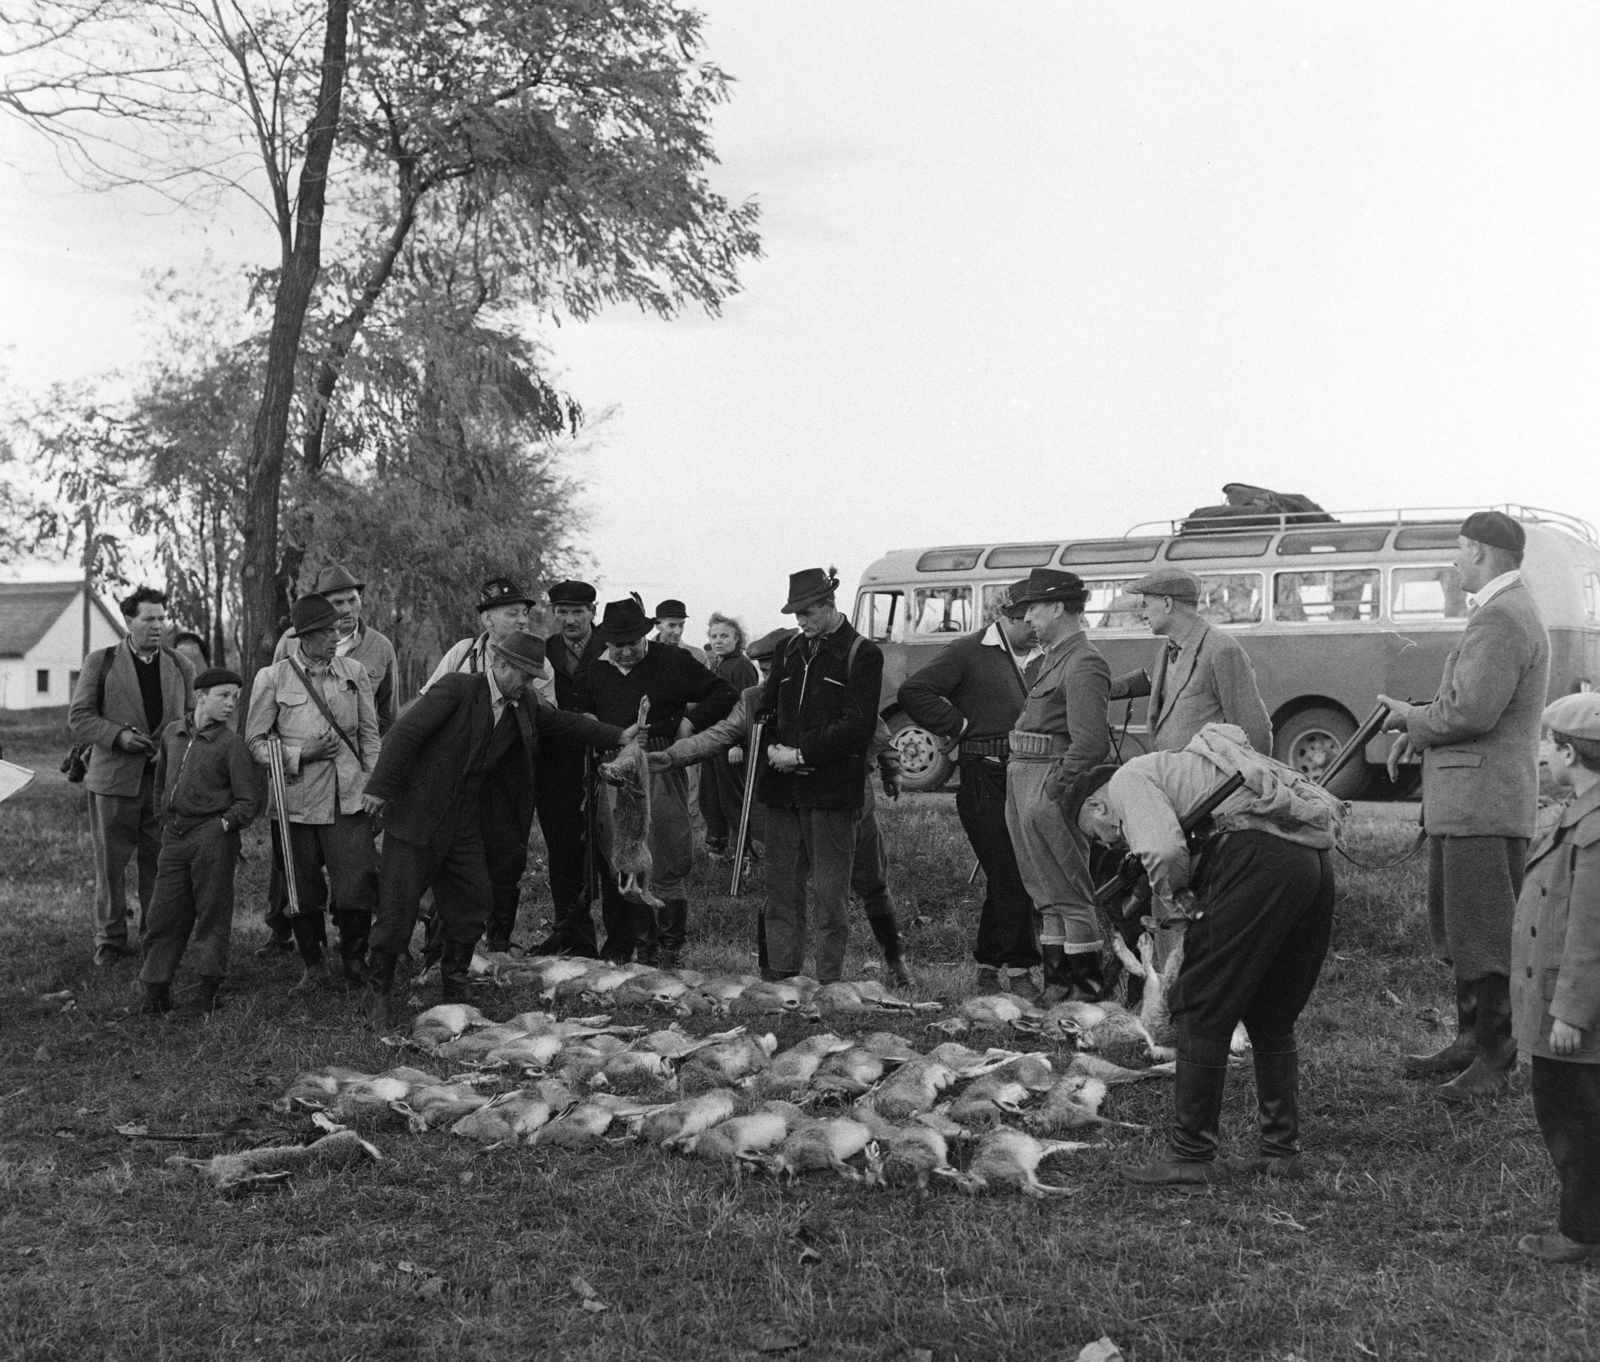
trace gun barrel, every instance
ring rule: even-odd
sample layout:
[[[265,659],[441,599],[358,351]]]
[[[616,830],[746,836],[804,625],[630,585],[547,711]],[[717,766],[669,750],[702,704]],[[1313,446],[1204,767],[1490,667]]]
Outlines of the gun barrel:
[[[281,844],[283,854],[286,895],[286,916],[293,918],[301,914],[296,871],[292,848],[290,825],[287,812],[287,786],[282,741],[278,736],[271,736],[267,741],[269,776],[278,818]]]
[[[1333,760],[1317,778],[1317,784],[1326,788],[1336,776],[1360,754],[1381,728],[1389,713],[1389,707],[1381,702],[1373,709]]]
[[[738,897],[741,891],[742,871],[748,843],[749,827],[757,778],[757,765],[760,758],[762,740],[765,723],[759,719],[752,722],[745,746],[745,781],[732,867],[732,882],[729,896]]]

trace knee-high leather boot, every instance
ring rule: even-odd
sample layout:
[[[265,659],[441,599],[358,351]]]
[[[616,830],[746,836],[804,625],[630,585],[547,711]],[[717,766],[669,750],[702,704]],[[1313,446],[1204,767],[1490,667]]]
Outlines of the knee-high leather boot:
[[[1432,1054],[1409,1054],[1403,1057],[1402,1066],[1406,1072],[1414,1075],[1455,1074],[1468,1069],[1478,1052],[1478,1037],[1476,1029],[1479,980],[1466,981],[1456,980],[1457,1035],[1446,1047]]]
[[[1059,943],[1040,944],[1044,990],[1039,1002],[1043,1006],[1048,1007],[1067,1000],[1071,996],[1072,976],[1066,963],[1066,953],[1063,945]]]
[[[626,905],[635,943],[632,959],[649,967],[657,967],[659,959],[659,932],[656,909],[648,905],[630,903]]]
[[[1102,955],[1099,950],[1065,954],[1064,961],[1069,990],[1068,997],[1069,1001],[1100,1002],[1105,991]]]
[[[1252,1051],[1257,1092],[1259,1132],[1257,1152],[1252,1156],[1234,1154],[1218,1161],[1231,1171],[1297,1179],[1305,1176],[1300,1154],[1298,1107],[1298,1050],[1291,1036],[1287,1041],[1255,1046]]]
[[[1509,1077],[1517,1059],[1517,1046],[1513,1035],[1508,975],[1490,974],[1476,980],[1477,1010],[1475,1020],[1476,1052],[1469,1066],[1453,1080],[1437,1087],[1434,1092],[1448,1101],[1466,1102],[1499,1096],[1509,1085]]]
[[[686,943],[689,907],[688,900],[679,898],[666,900],[663,908],[656,910],[656,918],[658,929],[658,948],[657,967],[664,970],[675,970],[680,966],[682,949]]]
[[[387,1028],[391,1019],[391,998],[395,980],[397,957],[389,953],[372,951],[367,962],[367,977],[363,1000],[363,1009],[374,1026],[380,1029]]]
[[[371,919],[371,913],[356,911],[339,911],[336,916],[339,933],[339,950],[344,980],[351,985],[359,987],[366,979],[365,959],[367,951]]]
[[[441,963],[441,992],[443,1002],[477,1003],[480,996],[471,979],[470,968],[475,942],[445,941],[442,948]]]
[[[903,941],[900,935],[897,922],[892,911],[868,915],[868,922],[882,951],[888,976],[895,985],[902,988],[913,988],[913,981],[907,969]]]
[[[1223,1045],[1221,1063],[1198,1062],[1180,1057],[1177,1061],[1174,1094],[1174,1119],[1169,1129],[1169,1158],[1138,1166],[1119,1169],[1123,1181],[1146,1186],[1183,1186],[1209,1183],[1215,1177],[1220,1117],[1226,1081],[1226,1049]]]

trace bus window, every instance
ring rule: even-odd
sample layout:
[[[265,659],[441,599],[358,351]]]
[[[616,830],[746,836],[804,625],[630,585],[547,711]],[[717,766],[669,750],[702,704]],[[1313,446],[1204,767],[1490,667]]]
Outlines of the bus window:
[[[1089,596],[1083,615],[1085,628],[1090,630],[1109,629],[1144,628],[1143,596],[1126,590],[1135,578],[1085,581]]]
[[[916,636],[951,635],[968,632],[975,627],[972,618],[972,589],[966,586],[916,588],[913,593],[912,631]]]
[[[1029,568],[1048,565],[1056,555],[1057,543],[1045,544],[1000,546],[990,551],[985,561],[985,567],[990,569]]]
[[[1338,571],[1302,572],[1281,572],[1274,575],[1273,618],[1281,622],[1300,623],[1318,623],[1371,620],[1378,617],[1379,570],[1351,569]]]
[[[902,592],[892,591],[861,592],[858,598],[854,627],[865,637],[876,642],[896,641],[903,635]]]
[[[1585,575],[1583,585],[1583,596],[1586,619],[1591,623],[1600,622],[1600,574],[1590,572]]]
[[[1261,575],[1256,573],[1200,574],[1199,614],[1212,625],[1231,625],[1260,623],[1263,612],[1263,584]]]
[[[1467,613],[1466,599],[1453,566],[1394,568],[1391,572],[1391,617],[1397,622],[1466,618]]]
[[[1009,583],[991,583],[983,584],[982,591],[983,612],[981,623],[986,624],[991,623],[998,617],[1009,602]]]

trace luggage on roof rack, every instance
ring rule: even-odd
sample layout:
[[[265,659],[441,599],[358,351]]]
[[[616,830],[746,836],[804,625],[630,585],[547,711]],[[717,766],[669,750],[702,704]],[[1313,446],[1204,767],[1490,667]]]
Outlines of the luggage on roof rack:
[[[1248,528],[1278,528],[1289,525],[1331,523],[1335,519],[1312,500],[1302,494],[1284,493],[1243,483],[1228,483],[1222,489],[1227,501],[1223,504],[1196,508],[1179,524],[1179,532],[1184,534],[1221,532]]]

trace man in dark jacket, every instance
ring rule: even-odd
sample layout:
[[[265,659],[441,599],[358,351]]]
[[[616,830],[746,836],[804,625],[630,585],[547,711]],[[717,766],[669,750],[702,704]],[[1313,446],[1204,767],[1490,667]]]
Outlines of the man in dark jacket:
[[[858,634],[836,607],[837,577],[819,568],[791,574],[789,597],[782,612],[795,615],[803,636],[788,643],[774,664],[762,698],[761,715],[766,721],[759,792],[765,811],[767,870],[766,922],[771,973],[781,979],[799,974],[808,950],[807,885],[811,885],[816,924],[816,977],[826,983],[841,978],[848,935],[850,884],[867,776],[867,752],[876,730],[883,661],[881,649]]]
[[[380,867],[379,913],[372,932],[369,966],[375,1015],[384,1020],[398,956],[408,949],[423,891],[433,888],[442,937],[442,990],[446,1002],[466,998],[472,951],[487,922],[491,890],[478,804],[487,776],[521,744],[514,763],[531,802],[536,796],[540,737],[555,733],[612,748],[628,738],[623,728],[535,704],[527,694],[535,677],[544,674],[544,645],[536,636],[516,633],[494,647],[490,668],[480,673],[452,673],[440,678],[396,723],[387,736],[363,798],[369,812],[382,814],[385,837]]]
[[[959,747],[960,779],[956,801],[958,815],[985,875],[985,892],[973,954],[979,966],[978,989],[991,993],[1006,988],[1029,998],[1037,997],[1028,973],[1040,960],[1032,901],[1021,875],[1006,819],[1008,740],[1028,696],[1018,652],[1031,648],[1032,629],[1022,617],[1023,607],[1009,607],[985,629],[954,642],[899,687],[898,698],[903,709],[919,726]],[[1017,583],[1015,589],[1020,597],[1027,583]]]
[[[539,822],[546,849],[553,922],[553,932],[535,948],[538,954],[568,954],[592,958],[599,954],[592,909],[591,890],[585,882],[589,820],[585,808],[587,744],[551,736],[541,752]],[[554,690],[558,709],[579,713],[577,675],[604,653],[606,645],[595,628],[596,590],[590,583],[565,580],[549,587],[548,594],[558,631],[546,639],[547,660],[554,673]]]
[[[577,705],[582,711],[619,727],[637,721],[641,700],[649,699],[647,749],[662,752],[677,738],[693,734],[727,716],[739,698],[735,690],[682,649],[645,640],[654,622],[635,597],[608,603],[597,632],[607,645],[605,655],[590,662],[576,677]],[[602,866],[602,907],[607,936],[604,957],[623,962],[637,955],[646,964],[675,969],[687,937],[688,914],[687,881],[694,858],[686,773],[680,769],[651,774],[649,847],[653,865],[650,889],[664,904],[659,908],[624,900],[609,866]]]

